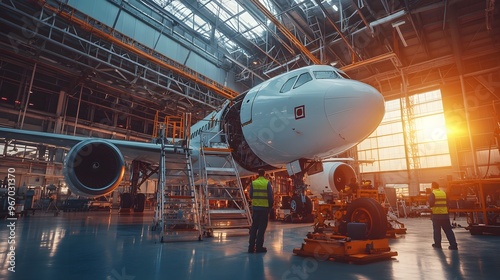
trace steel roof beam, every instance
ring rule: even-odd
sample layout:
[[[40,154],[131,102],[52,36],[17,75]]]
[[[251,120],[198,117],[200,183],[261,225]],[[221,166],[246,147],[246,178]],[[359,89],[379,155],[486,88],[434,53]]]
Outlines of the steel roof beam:
[[[361,58],[359,55],[354,49],[350,43],[347,39],[341,32],[335,23],[331,18],[332,18],[329,12],[323,5],[321,0],[314,0],[318,5],[322,11],[325,15],[325,18],[336,31],[341,38],[343,40],[350,51],[353,57],[353,63],[354,61],[354,57],[356,57],[361,60]]]
[[[113,31],[110,35],[104,31],[97,28],[96,24],[92,25],[89,21],[91,21],[90,17],[86,16],[86,21],[76,17],[74,11],[71,7],[64,5],[71,13],[64,10],[60,7],[58,8],[54,7],[43,0],[39,0],[38,3],[43,7],[87,31],[116,45],[126,50],[138,55],[147,60],[155,64],[160,65],[170,70],[176,74],[189,79],[205,87],[226,98],[232,98],[240,94],[221,85],[184,66],[182,67],[175,62],[168,63],[154,56],[139,49],[132,44],[126,43],[124,42],[133,42],[135,40],[127,40],[126,36],[122,34],[118,34],[121,39],[117,38],[117,31],[111,30]],[[92,19],[92,21],[97,22],[97,21]]]
[[[249,0],[268,18],[285,37],[290,40],[293,46],[299,49],[303,55],[304,55],[314,64],[319,64],[322,62],[310,52],[291,32],[262,4],[257,0]],[[284,47],[289,48],[291,47],[285,44]]]

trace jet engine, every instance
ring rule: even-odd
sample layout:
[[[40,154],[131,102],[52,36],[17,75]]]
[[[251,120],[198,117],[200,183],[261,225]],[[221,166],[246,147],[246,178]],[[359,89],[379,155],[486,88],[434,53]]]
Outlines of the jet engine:
[[[309,176],[308,179],[309,180],[308,184],[313,194],[320,195],[324,192],[337,193],[344,189],[345,185],[349,183],[351,179],[356,177],[355,171],[350,165],[340,162],[323,162],[323,172],[317,173]]]
[[[124,175],[125,169],[125,161],[122,154],[116,146],[104,140],[98,139],[89,139],[83,141],[72,147],[65,158],[63,173],[69,188],[75,194],[87,197],[97,197],[107,194],[115,189],[120,183]]]

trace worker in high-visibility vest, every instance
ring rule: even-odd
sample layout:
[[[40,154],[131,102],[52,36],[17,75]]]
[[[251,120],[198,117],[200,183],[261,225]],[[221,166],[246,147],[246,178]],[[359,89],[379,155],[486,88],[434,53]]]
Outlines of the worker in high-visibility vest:
[[[274,203],[272,185],[264,176],[266,172],[262,169],[258,169],[258,178],[252,181],[249,192],[252,204],[252,224],[250,230],[249,244],[248,253],[264,253],[268,250],[263,246],[264,240],[264,236],[268,223],[269,215]]]
[[[436,182],[432,182],[432,192],[429,197],[429,204],[431,208],[432,212],[433,234],[434,244],[432,244],[432,247],[440,249],[442,236],[441,235],[441,230],[442,228],[450,244],[448,248],[451,250],[458,250],[456,239],[450,223],[448,210],[446,193],[439,189],[439,184]]]

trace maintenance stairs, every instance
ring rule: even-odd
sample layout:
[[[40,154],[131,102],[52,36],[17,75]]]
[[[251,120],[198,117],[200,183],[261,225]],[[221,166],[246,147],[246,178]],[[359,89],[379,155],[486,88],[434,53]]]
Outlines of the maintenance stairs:
[[[184,128],[189,129],[189,114],[185,119],[181,119],[180,122],[187,122],[183,124],[166,119],[164,123],[159,123],[160,131],[158,135],[157,141],[162,147],[160,155],[157,200],[153,229],[161,232],[160,242],[166,242],[196,240],[202,240],[202,229],[199,217],[199,209],[200,203],[196,191],[190,151],[189,148],[189,131],[183,134],[178,131]],[[179,139],[164,137],[172,132],[172,135],[185,136]],[[167,151],[172,149],[172,144],[177,153],[167,153]]]
[[[236,164],[232,156],[232,151],[227,142],[227,136],[221,132],[202,132],[200,135],[201,139],[200,152],[200,174],[201,178],[200,191],[202,197],[202,221],[205,236],[212,236],[214,230],[225,229],[246,229],[250,228],[252,221],[249,205],[238,172]]]

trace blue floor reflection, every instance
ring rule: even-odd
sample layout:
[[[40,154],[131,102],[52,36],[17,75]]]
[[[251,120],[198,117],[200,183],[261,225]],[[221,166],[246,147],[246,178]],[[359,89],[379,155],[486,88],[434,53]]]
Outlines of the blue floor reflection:
[[[232,232],[216,232],[214,237],[199,241],[160,243],[158,233],[150,231],[152,212],[147,212],[142,215],[120,215],[114,211],[110,214],[99,212],[73,213],[62,213],[58,216],[41,213],[34,216],[20,218],[17,222],[15,232],[15,274],[9,271],[8,241],[9,231],[5,225],[0,231],[0,257],[1,265],[0,278],[9,279],[183,279],[404,279],[497,279],[498,252],[500,237],[492,236],[473,236],[463,229],[454,229],[459,245],[458,252],[446,249],[438,250],[432,248],[432,227],[429,218],[415,218],[401,219],[408,229],[408,233],[390,241],[391,250],[399,252],[392,260],[362,265],[357,265],[293,256],[292,250],[299,247],[306,235],[312,228],[310,224],[286,224],[279,222],[271,222],[266,235],[265,245],[269,251],[264,254],[247,254],[248,238],[246,231]],[[443,242],[443,248],[447,248],[447,244]]]

